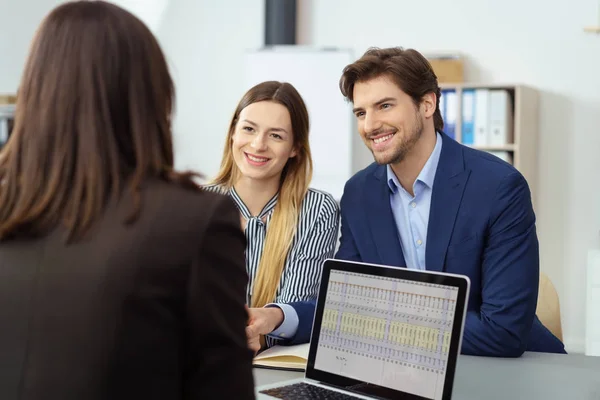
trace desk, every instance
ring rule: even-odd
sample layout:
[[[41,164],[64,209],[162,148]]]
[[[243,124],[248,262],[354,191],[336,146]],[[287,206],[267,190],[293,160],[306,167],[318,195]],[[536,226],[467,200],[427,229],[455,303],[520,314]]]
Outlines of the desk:
[[[460,400],[519,400],[549,400],[553,399],[568,400],[600,400],[600,357],[592,357],[576,354],[568,355],[526,352],[522,357],[515,359],[466,356],[461,355],[458,360],[453,397]],[[260,369],[254,369],[255,385],[263,385],[303,377],[303,373]]]

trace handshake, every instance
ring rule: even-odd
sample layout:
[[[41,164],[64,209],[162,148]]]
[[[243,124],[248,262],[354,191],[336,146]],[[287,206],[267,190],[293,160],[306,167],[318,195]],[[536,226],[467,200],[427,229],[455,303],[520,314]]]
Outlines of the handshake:
[[[248,342],[248,347],[256,354],[263,346],[260,339],[265,335],[269,334],[280,326],[284,319],[283,311],[279,307],[275,307],[255,308],[250,308],[246,307],[249,317],[246,329],[246,333]]]

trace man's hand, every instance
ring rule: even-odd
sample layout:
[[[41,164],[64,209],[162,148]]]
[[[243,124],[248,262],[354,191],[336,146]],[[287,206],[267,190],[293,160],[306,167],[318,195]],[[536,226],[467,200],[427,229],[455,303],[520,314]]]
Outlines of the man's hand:
[[[260,339],[261,335],[267,335],[277,328],[284,321],[284,315],[282,310],[278,307],[268,307],[264,308],[252,308],[248,309],[249,315],[248,325],[246,331],[249,348],[256,353],[261,349]]]

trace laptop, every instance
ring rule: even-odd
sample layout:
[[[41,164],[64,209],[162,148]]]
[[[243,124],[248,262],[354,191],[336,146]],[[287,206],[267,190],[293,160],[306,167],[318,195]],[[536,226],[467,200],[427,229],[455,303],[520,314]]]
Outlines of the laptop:
[[[324,262],[311,337],[308,361],[304,378],[256,387],[256,399],[425,399],[442,400],[451,399],[456,366],[461,347],[470,282],[467,276],[331,259]]]

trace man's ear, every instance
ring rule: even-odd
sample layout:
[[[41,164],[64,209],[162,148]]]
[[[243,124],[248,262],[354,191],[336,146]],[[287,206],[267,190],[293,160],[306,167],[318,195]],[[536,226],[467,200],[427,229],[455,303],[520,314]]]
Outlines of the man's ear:
[[[437,97],[434,92],[429,92],[423,96],[421,103],[421,111],[423,115],[427,118],[431,118],[436,110],[437,104]]]

